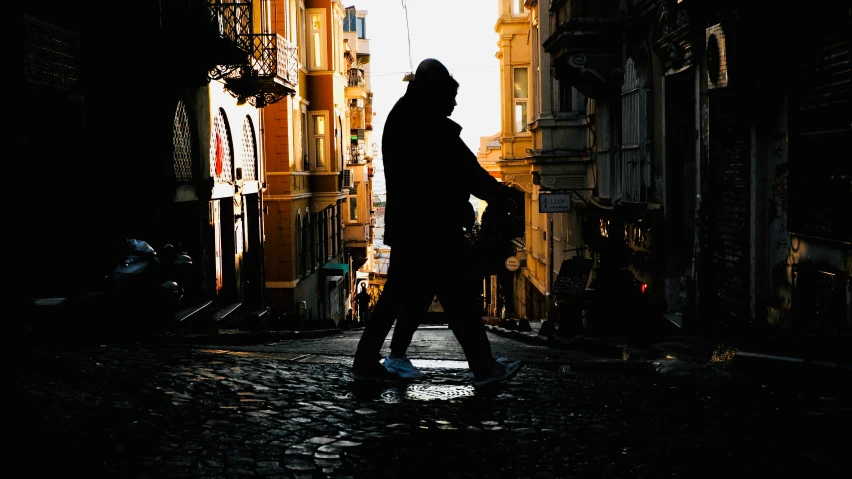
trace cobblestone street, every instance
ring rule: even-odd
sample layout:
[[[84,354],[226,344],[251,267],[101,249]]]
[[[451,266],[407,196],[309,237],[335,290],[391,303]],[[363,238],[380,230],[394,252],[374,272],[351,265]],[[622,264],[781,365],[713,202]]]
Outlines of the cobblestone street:
[[[509,340],[495,341],[495,352],[517,352],[527,363],[516,378],[491,394],[474,393],[459,354],[440,347],[442,342],[419,342],[419,357],[428,358],[429,344],[444,352],[419,363],[428,374],[426,380],[397,387],[355,388],[349,370],[349,351],[332,354],[340,344],[354,344],[361,332],[352,331],[308,341],[284,341],[263,347],[226,349],[202,346],[150,346],[133,351],[110,346],[53,350],[35,348],[20,354],[15,394],[22,412],[18,455],[29,475],[129,478],[186,477],[286,477],[290,478],[481,477],[531,478],[536,477],[698,477],[738,474],[787,477],[796,470],[813,477],[839,477],[848,454],[849,398],[842,386],[815,378],[760,378],[714,366],[657,361],[652,368],[631,367],[582,370],[571,366],[573,356],[551,361],[549,351]],[[436,337],[452,338],[446,330],[430,332]]]

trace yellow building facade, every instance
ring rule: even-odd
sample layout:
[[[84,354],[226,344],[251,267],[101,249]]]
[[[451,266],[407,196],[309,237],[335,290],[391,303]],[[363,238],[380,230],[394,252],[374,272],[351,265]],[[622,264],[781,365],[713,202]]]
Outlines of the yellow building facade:
[[[549,57],[542,46],[543,40],[550,36],[549,14],[546,6],[535,0],[500,0],[498,20],[495,29],[499,36],[497,57],[501,66],[501,133],[502,157],[499,162],[502,179],[525,191],[525,210],[526,232],[522,242],[516,245],[518,259],[522,267],[516,270],[514,284],[514,311],[517,317],[532,320],[557,319],[556,302],[553,286],[564,261],[578,255],[585,255],[580,236],[580,225],[573,211],[573,204],[584,202],[589,190],[589,129],[587,120],[585,98],[567,84],[561,84],[552,77]],[[565,206],[553,207],[554,202]]]

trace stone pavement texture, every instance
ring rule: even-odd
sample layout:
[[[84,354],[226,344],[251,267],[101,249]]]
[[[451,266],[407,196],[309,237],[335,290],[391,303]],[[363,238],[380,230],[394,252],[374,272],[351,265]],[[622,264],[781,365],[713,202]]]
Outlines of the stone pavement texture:
[[[724,474],[837,477],[848,467],[848,437],[852,400],[845,384],[814,375],[780,376],[741,372],[722,361],[713,364],[664,357],[649,361],[618,361],[573,351],[559,351],[490,333],[496,353],[523,357],[526,364],[518,376],[495,391],[476,393],[470,385],[460,351],[445,327],[418,330],[410,351],[429,376],[424,381],[389,387],[356,387],[348,370],[360,330],[251,345],[146,345],[134,350],[111,345],[88,347],[34,345],[17,353],[13,445],[14,459],[29,475],[128,478],[360,478],[433,477],[438,478],[705,477]]]

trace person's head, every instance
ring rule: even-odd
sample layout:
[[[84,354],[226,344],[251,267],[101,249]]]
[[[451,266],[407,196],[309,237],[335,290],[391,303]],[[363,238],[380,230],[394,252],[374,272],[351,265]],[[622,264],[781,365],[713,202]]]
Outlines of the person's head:
[[[459,85],[446,68],[440,61],[432,58],[427,58],[418,65],[413,78],[410,82],[409,89],[422,100],[421,106],[429,109],[442,116],[450,116],[456,105],[456,96]]]

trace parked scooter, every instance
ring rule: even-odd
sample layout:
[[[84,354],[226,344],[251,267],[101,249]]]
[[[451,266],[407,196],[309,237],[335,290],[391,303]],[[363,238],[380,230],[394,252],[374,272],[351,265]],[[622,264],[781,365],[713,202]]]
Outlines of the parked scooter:
[[[136,239],[126,239],[118,245],[114,264],[110,272],[105,278],[106,286],[113,312],[119,316],[114,319],[123,323],[115,326],[124,334],[131,334],[137,340],[156,332],[163,332],[171,328],[174,315],[179,309],[185,296],[185,287],[190,275],[192,259],[179,245],[165,244],[161,250],[162,254],[158,254],[151,245],[144,241]]]

